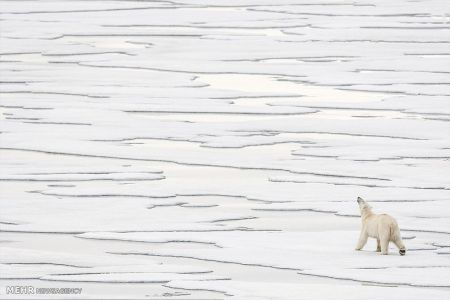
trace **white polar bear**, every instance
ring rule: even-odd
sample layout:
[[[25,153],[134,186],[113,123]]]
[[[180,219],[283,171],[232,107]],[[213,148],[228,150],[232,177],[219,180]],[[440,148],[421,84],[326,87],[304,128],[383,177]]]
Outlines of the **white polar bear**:
[[[358,243],[355,250],[361,250],[365,245],[367,243],[368,237],[377,238],[377,252],[381,252],[382,255],[387,255],[389,243],[391,240],[399,249],[400,255],[405,255],[406,249],[401,238],[399,227],[395,219],[387,214],[374,214],[371,209],[371,206],[361,198],[358,196],[357,201],[361,210],[362,228]]]

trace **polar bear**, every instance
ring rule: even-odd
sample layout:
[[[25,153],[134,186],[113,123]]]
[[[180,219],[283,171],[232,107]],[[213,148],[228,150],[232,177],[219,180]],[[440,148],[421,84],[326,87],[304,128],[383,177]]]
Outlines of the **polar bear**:
[[[358,243],[355,250],[361,250],[365,245],[367,243],[368,237],[377,238],[377,252],[381,252],[382,255],[387,255],[389,243],[391,240],[399,249],[400,255],[406,255],[406,249],[401,238],[399,227],[395,219],[387,214],[374,214],[371,209],[371,206],[365,201],[358,196],[357,200],[361,213],[362,227]]]

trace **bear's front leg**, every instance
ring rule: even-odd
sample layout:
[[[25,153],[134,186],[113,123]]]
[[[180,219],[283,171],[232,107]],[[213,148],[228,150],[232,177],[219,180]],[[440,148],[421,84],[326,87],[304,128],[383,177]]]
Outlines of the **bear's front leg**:
[[[381,248],[380,239],[377,239],[377,247],[376,252],[381,252]]]
[[[368,235],[365,229],[363,228],[360,234],[359,240],[357,245],[355,249],[355,250],[359,251],[360,250],[364,247],[367,242],[368,238]]]

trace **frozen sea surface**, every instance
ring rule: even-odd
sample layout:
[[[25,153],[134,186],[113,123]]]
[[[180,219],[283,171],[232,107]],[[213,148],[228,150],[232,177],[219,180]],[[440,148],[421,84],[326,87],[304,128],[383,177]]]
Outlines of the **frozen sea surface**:
[[[450,7],[447,0],[313,1],[299,0],[223,1],[182,0],[170,1],[1,1],[0,30],[0,298],[27,298],[250,299],[450,299]],[[403,258],[392,245],[389,256],[377,255],[373,239],[362,252],[354,252],[360,225],[356,196],[366,198],[377,212],[389,213],[398,219],[408,251]],[[6,285],[45,287],[82,287],[81,295],[6,295]]]

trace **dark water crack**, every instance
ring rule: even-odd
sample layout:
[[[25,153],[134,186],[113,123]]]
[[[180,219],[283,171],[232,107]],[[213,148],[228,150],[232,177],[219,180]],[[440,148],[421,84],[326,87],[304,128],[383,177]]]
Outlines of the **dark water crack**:
[[[40,153],[52,155],[60,155],[80,157],[88,157],[95,158],[112,159],[136,161],[141,161],[162,162],[175,164],[180,165],[189,166],[210,167],[225,168],[241,170],[251,170],[272,171],[285,172],[293,174],[307,175],[311,175],[321,177],[343,178],[362,179],[366,179],[382,181],[391,181],[390,179],[384,178],[360,176],[345,175],[339,174],[320,173],[316,172],[296,171],[286,169],[278,168],[257,167],[245,166],[238,166],[215,164],[184,162],[177,161],[166,159],[137,158],[118,156],[114,156],[90,154],[75,153],[54,151],[30,149],[21,148],[5,147],[0,147],[0,150],[7,150],[29,152]]]

